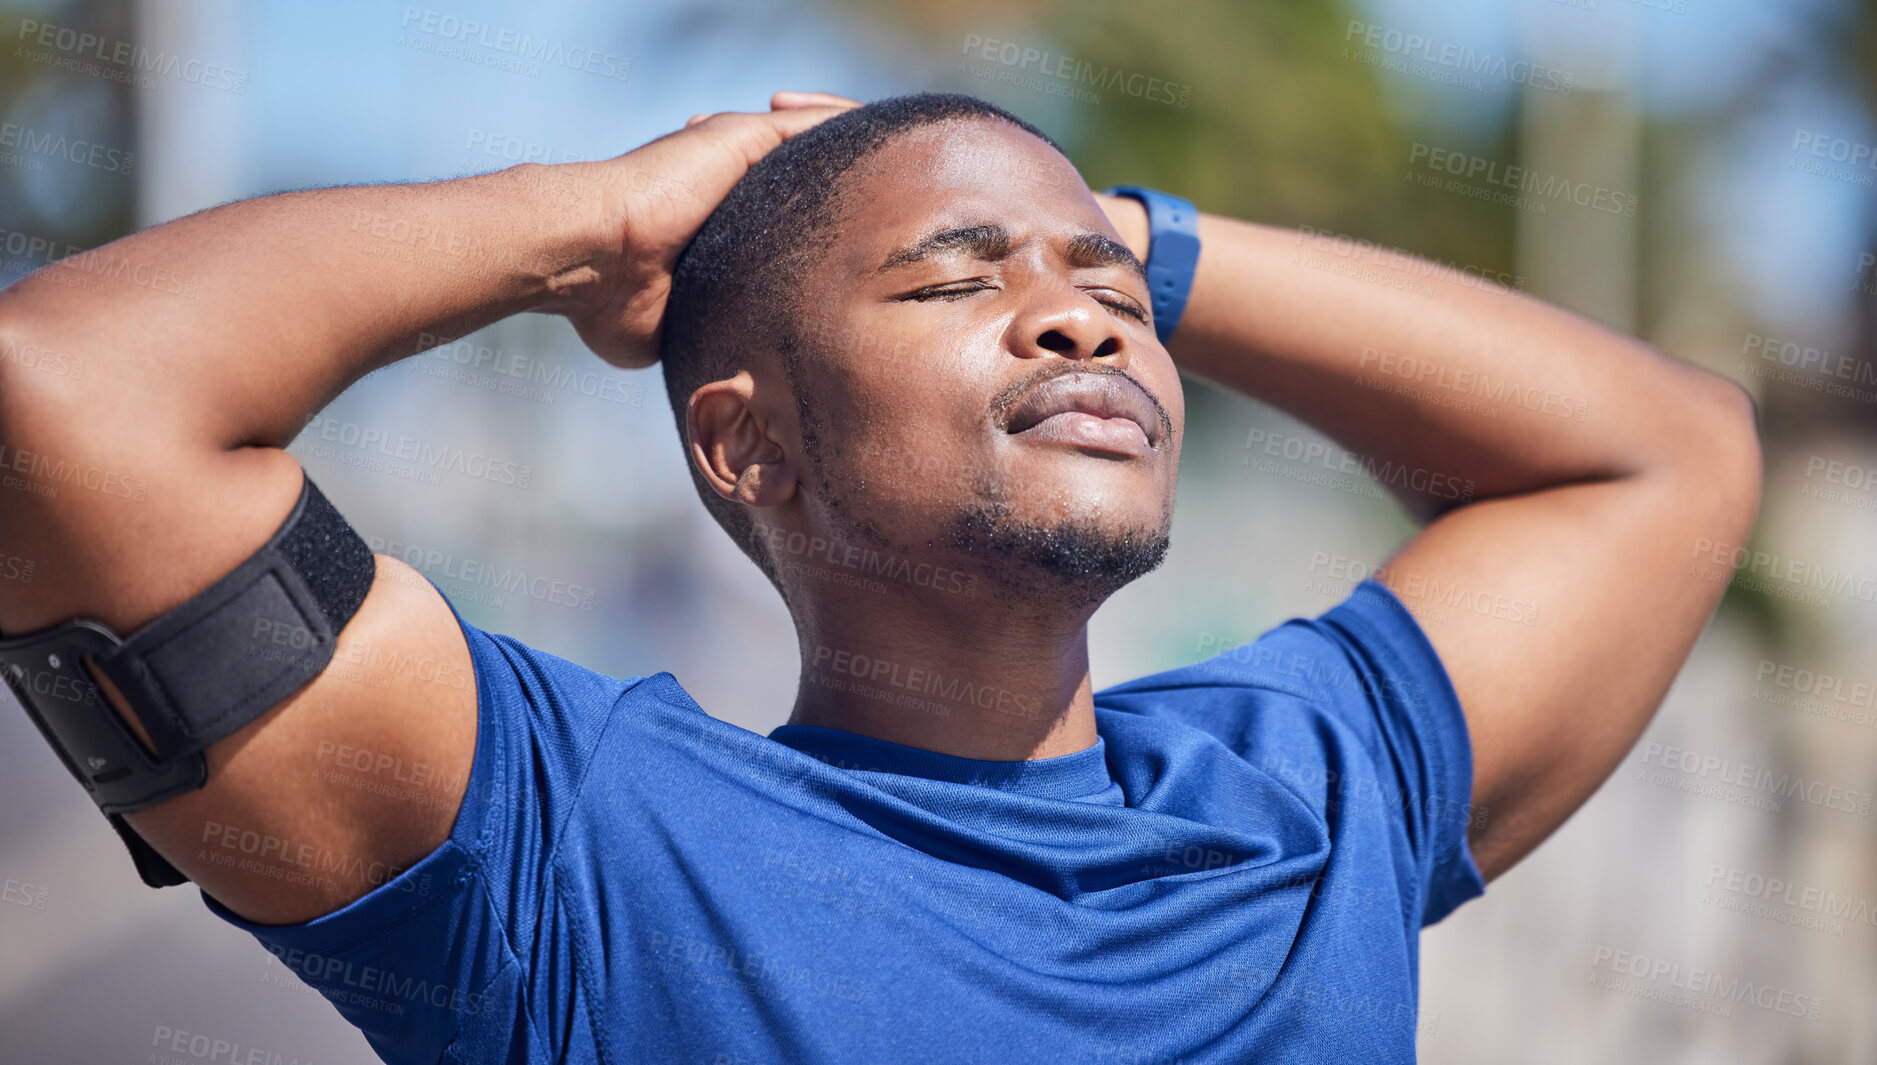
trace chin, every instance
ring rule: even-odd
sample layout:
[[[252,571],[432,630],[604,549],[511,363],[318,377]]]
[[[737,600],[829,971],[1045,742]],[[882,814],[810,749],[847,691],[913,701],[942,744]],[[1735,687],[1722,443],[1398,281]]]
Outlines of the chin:
[[[994,504],[970,507],[955,517],[948,543],[953,550],[972,559],[977,570],[994,585],[1014,594],[1050,596],[1059,603],[1065,595],[1077,605],[1094,604],[1161,565],[1170,546],[1169,523],[1162,514],[1154,520],[1131,523],[1086,514],[1059,518],[1033,518],[1011,512],[1007,507]]]

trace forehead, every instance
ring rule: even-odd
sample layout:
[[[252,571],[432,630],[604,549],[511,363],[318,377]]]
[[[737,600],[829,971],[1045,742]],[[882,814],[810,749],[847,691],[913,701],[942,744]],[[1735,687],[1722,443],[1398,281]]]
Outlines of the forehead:
[[[896,138],[857,165],[841,180],[839,233],[829,263],[850,276],[872,270],[889,251],[923,234],[952,225],[1001,224],[1019,240],[1033,234],[1113,233],[1106,218],[1073,165],[1047,143],[1003,121],[970,118],[925,125]]]

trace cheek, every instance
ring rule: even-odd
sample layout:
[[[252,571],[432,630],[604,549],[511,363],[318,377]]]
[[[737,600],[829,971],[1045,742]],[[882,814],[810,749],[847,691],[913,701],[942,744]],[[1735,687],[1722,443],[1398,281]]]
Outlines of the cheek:
[[[809,401],[822,441],[820,450],[833,476],[901,497],[951,483],[970,483],[989,460],[988,431],[993,383],[970,378],[968,357],[949,346],[894,338],[886,330],[854,330],[851,336],[875,338],[871,342],[857,341],[842,350],[821,352],[829,360],[815,376]]]
[[[897,386],[874,395],[868,405],[870,415],[845,431],[853,461],[850,470],[882,504],[918,509],[921,503],[955,500],[984,480],[994,460],[986,433],[988,402],[974,393],[916,385],[902,379]]]

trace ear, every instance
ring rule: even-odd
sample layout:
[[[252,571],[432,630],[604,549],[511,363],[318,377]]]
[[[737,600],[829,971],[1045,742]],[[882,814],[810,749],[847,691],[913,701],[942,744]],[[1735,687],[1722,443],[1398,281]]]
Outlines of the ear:
[[[784,504],[796,493],[798,475],[780,443],[770,437],[767,421],[759,415],[754,399],[755,381],[746,369],[727,379],[708,383],[694,392],[688,405],[687,422],[693,460],[712,489],[725,499],[735,499],[751,507],[772,508]]]

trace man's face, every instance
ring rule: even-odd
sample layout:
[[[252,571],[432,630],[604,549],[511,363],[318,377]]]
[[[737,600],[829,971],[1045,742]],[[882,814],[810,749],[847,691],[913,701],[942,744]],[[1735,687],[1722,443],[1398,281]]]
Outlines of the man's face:
[[[841,185],[839,237],[805,279],[798,333],[809,421],[804,425],[803,516],[822,534],[981,575],[997,590],[1063,595],[1091,605],[1158,564],[1166,550],[1185,415],[1178,373],[1150,325],[1148,286],[1073,166],[1049,146],[1007,123],[973,119],[926,126],[897,138],[847,174]]]

